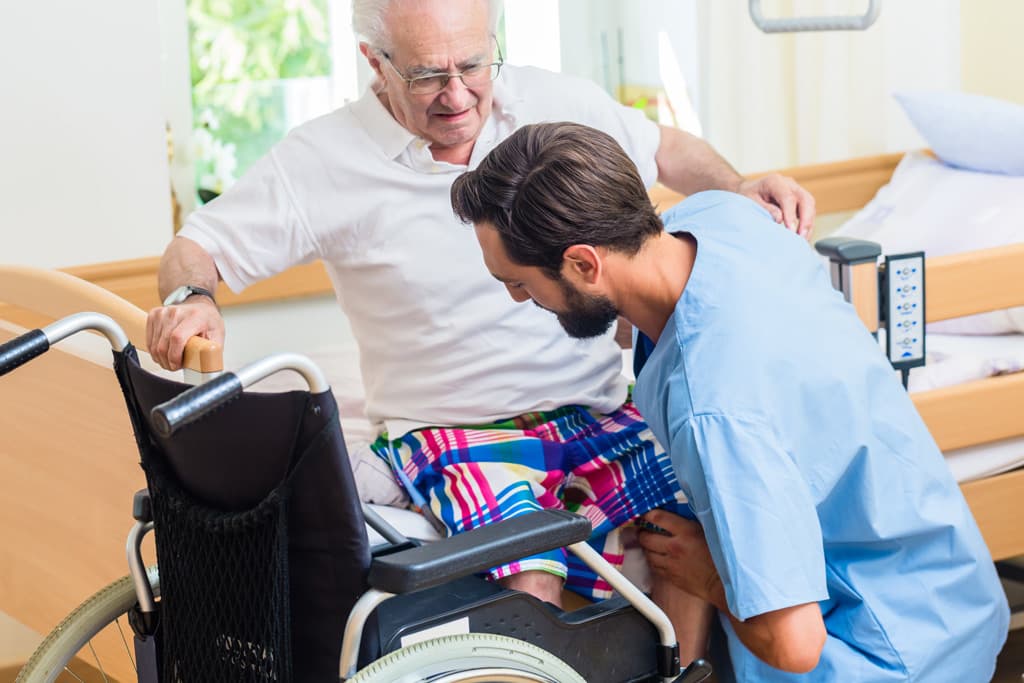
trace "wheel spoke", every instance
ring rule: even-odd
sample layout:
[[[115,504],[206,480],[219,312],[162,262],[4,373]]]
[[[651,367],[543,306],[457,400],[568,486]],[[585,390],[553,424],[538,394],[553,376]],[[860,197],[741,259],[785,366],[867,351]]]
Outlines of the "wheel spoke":
[[[134,671],[137,673],[137,666],[132,655],[132,649],[128,644],[121,625],[120,618],[117,618],[115,622],[122,641],[124,644],[126,653]]]
[[[97,667],[103,679],[104,683],[109,683],[109,680],[106,675],[101,661],[96,653],[91,641],[91,639],[88,643],[89,648],[97,665]]]
[[[81,678],[76,674],[67,666],[65,666],[64,671],[72,676],[81,683],[85,683],[83,679]]]

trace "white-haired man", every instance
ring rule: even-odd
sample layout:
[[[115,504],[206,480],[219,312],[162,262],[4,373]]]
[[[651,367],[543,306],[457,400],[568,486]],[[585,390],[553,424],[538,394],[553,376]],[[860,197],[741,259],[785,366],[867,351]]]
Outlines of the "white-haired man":
[[[172,369],[180,366],[184,341],[196,334],[223,341],[224,324],[210,294],[221,278],[235,291],[300,263],[323,259],[359,345],[367,394],[367,412],[382,434],[375,447],[453,533],[535,508],[566,505],[593,519],[596,545],[613,562],[621,562],[622,542],[616,528],[652,509],[682,501],[647,498],[645,490],[679,490],[667,459],[629,401],[618,348],[610,336],[585,342],[569,339],[553,316],[535,307],[515,307],[484,267],[474,235],[455,219],[448,199],[452,182],[523,124],[570,119],[608,132],[629,152],[648,186],[657,180],[683,193],[715,188],[738,191],[762,203],[779,222],[806,234],[814,219],[814,200],[792,180],[777,175],[746,182],[701,139],[648,122],[640,112],[620,106],[593,84],[532,68],[502,67],[493,31],[500,4],[483,0],[353,0],[353,14],[362,52],[377,76],[374,87],[359,100],[296,129],[223,196],[194,213],[162,258],[158,286],[166,305],[149,313],[148,343],[155,360]],[[610,592],[584,566],[565,568],[572,560],[554,553],[493,570],[495,578],[558,604],[562,584],[594,597]],[[625,478],[638,483],[632,491],[619,486]],[[646,488],[644,476],[659,482]]]

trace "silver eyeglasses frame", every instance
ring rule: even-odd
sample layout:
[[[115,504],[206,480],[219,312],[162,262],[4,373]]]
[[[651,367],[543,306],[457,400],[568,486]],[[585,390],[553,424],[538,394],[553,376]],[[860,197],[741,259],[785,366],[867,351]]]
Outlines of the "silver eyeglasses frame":
[[[444,73],[433,73],[411,78],[408,77],[394,65],[389,54],[385,51],[380,49],[376,50],[391,67],[394,72],[406,83],[411,94],[419,95],[435,94],[444,90],[448,85],[452,78],[459,78],[468,89],[496,79],[504,62],[502,53],[496,37],[492,35],[498,54],[498,61],[487,64],[482,64],[471,68],[470,73],[474,74],[478,69],[482,74],[489,70],[489,79],[471,84],[465,81],[466,72]],[[435,81],[438,87],[432,87],[427,81]]]

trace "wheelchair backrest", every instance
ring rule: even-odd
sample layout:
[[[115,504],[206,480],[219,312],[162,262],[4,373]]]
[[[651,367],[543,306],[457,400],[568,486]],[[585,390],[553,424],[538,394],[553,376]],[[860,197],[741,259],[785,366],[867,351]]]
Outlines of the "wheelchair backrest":
[[[189,386],[152,375],[140,367],[131,347],[115,357],[115,366],[126,400],[153,502],[154,526],[162,592],[163,670],[168,680],[336,680],[343,630],[352,605],[366,589],[370,552],[358,495],[338,421],[336,404],[330,392],[295,391],[277,394],[243,393],[240,397],[167,438],[160,437],[149,420],[151,408],[183,392]],[[252,676],[238,678],[238,671],[247,670]]]

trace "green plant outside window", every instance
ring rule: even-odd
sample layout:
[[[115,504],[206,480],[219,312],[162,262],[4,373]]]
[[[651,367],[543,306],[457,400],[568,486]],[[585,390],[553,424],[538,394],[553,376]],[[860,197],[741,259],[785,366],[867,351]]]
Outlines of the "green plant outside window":
[[[188,12],[194,131],[194,147],[197,187],[204,201],[221,192],[287,133],[287,129],[299,121],[289,121],[289,93],[301,88],[327,90],[331,71],[330,42],[327,0],[188,0]]]

